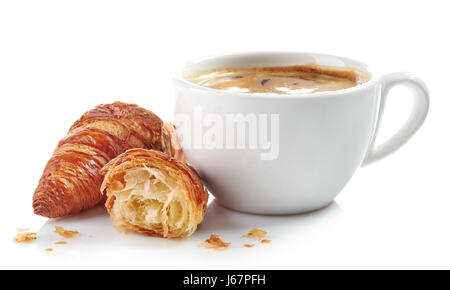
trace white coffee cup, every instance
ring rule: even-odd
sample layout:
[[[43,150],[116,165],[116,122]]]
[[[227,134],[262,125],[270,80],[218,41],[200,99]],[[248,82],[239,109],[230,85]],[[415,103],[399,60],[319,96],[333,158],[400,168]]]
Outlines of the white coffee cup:
[[[221,205],[239,211],[260,214],[291,214],[316,210],[329,204],[343,188],[358,168],[386,156],[400,147],[415,133],[425,120],[429,105],[429,93],[423,81],[410,73],[396,73],[378,75],[361,62],[343,57],[311,53],[265,52],[261,53],[239,53],[200,58],[187,63],[175,80],[176,101],[175,110],[175,120],[180,141],[189,163],[197,170],[210,191]],[[369,81],[347,89],[310,94],[286,95],[236,93],[199,86],[184,79],[185,77],[202,71],[223,68],[300,65],[313,64],[344,67],[352,67],[369,72],[373,76]],[[410,89],[414,100],[409,118],[393,137],[381,145],[374,146],[386,98],[391,88],[398,85],[405,86]],[[221,123],[223,136],[219,136]]]

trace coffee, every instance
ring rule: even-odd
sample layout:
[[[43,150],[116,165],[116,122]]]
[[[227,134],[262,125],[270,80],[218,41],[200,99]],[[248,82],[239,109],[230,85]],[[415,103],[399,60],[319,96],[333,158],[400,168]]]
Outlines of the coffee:
[[[349,67],[337,67],[314,65],[281,66],[245,68],[231,68],[214,70],[201,72],[195,75],[186,77],[185,79],[202,86],[210,88],[235,92],[258,94],[305,94],[329,91],[334,91],[353,87],[370,79],[370,75],[363,71]]]

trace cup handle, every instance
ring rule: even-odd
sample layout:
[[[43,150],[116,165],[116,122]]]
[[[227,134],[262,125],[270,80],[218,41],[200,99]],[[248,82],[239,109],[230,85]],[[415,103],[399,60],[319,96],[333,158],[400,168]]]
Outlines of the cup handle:
[[[374,133],[364,160],[362,164],[364,166],[380,159],[390,154],[407,142],[422,125],[427,115],[429,107],[429,92],[424,82],[412,73],[393,73],[382,76],[379,89],[380,97],[380,101],[378,115],[376,122]],[[409,88],[413,96],[413,106],[408,119],[402,127],[388,140],[382,144],[375,146],[375,142],[377,138],[378,132],[384,109],[386,98],[388,96],[390,89],[397,85],[403,85]]]

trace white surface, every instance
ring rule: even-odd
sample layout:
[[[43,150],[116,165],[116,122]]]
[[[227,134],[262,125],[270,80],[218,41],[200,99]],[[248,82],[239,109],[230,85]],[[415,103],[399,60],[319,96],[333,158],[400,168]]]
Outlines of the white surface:
[[[449,153],[450,98],[448,93],[449,41],[446,35],[450,22],[445,1],[379,1],[371,4],[361,1],[225,1],[159,1],[76,1],[3,1],[0,5],[0,96],[3,111],[0,116],[2,201],[0,205],[0,268],[331,268],[450,268]],[[331,207],[308,215],[281,217],[250,216],[229,211],[214,204],[209,207],[205,221],[192,237],[184,241],[170,241],[116,232],[101,207],[66,220],[50,221],[32,215],[31,198],[43,169],[57,142],[81,113],[100,103],[118,100],[134,102],[152,110],[165,119],[172,119],[173,91],[171,77],[184,61],[199,56],[237,50],[291,50],[320,52],[351,57],[377,67],[381,72],[410,71],[422,77],[429,87],[431,98],[430,114],[423,127],[404,147],[384,160],[359,170]],[[389,98],[380,132],[380,141],[389,137],[408,115],[411,103],[406,90],[396,88],[391,91],[399,98]],[[240,236],[254,226],[266,230],[273,242],[248,249],[241,246],[247,241]],[[201,248],[198,243],[214,232],[233,244],[227,251],[216,252]],[[54,224],[81,231],[81,235],[66,245],[52,245],[58,238],[50,231]],[[16,226],[30,228],[39,233],[39,241],[29,245],[17,245],[12,242]],[[43,252],[46,247],[55,248],[54,252]]]

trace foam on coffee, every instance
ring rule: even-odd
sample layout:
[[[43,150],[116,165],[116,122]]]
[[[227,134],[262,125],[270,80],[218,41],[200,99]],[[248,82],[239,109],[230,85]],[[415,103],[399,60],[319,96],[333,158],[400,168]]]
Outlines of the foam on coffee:
[[[259,93],[270,94],[305,94],[339,90],[353,87],[370,79],[370,75],[366,72],[350,67],[334,67],[311,64],[309,65],[282,66],[243,68],[227,68],[201,72],[184,79],[202,86],[226,91],[257,94]]]

